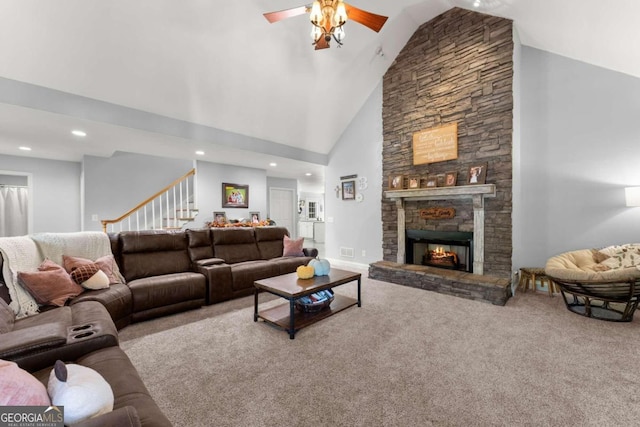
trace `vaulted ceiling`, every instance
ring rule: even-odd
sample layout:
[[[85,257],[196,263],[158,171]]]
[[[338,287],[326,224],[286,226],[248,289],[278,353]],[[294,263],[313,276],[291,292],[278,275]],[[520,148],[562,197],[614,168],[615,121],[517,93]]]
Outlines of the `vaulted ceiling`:
[[[301,0],[0,0],[0,154],[18,155],[78,161],[85,155],[109,156],[116,150],[183,158],[194,158],[266,169],[268,175],[301,179],[301,183],[321,180],[329,152],[417,27],[455,6],[512,19],[522,44],[640,77],[640,32],[636,31],[640,1],[619,0],[614,3],[593,0],[351,0],[352,5],[390,18],[378,34],[354,22],[347,22],[344,46],[314,51],[309,35],[311,28],[306,14],[271,24],[261,14],[303,5]],[[69,134],[76,127],[88,132],[82,140]],[[20,151],[17,146],[30,146],[31,152]],[[195,150],[206,152],[196,157]]]

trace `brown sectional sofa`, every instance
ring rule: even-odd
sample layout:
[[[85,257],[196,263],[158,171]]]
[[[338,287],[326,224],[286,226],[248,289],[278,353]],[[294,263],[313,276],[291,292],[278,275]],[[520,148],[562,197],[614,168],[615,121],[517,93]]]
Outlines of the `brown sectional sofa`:
[[[67,306],[45,309],[37,315],[19,319],[12,318],[13,312],[5,303],[0,302],[0,359],[15,361],[21,367],[31,372],[46,385],[52,366],[57,359],[90,367],[99,372],[112,387],[115,398],[114,411],[81,424],[85,426],[99,425],[166,426],[172,425],[153,400],[127,356],[118,346],[117,330],[131,323],[170,314],[251,294],[255,280],[295,271],[298,266],[304,265],[317,256],[317,249],[304,249],[304,257],[283,257],[283,237],[289,233],[284,227],[258,227],[167,231],[123,232],[109,235],[111,249],[127,284],[114,284],[106,289],[86,291],[69,301]],[[5,286],[0,286],[0,299],[10,302]],[[0,256],[0,272],[3,263]]]
[[[288,233],[284,227],[257,227],[255,228],[221,228],[194,230],[187,230],[189,253],[195,270],[203,274],[207,279],[208,286],[206,303],[211,304],[252,294],[254,281],[282,274],[294,272],[298,266],[305,265],[318,254],[317,249],[303,248],[304,257],[283,257],[283,239]]]

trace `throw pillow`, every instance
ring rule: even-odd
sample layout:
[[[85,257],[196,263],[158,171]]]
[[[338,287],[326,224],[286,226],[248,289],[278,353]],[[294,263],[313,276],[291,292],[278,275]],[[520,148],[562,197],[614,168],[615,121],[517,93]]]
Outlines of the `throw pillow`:
[[[5,333],[10,332],[13,328],[15,320],[15,313],[4,300],[5,299],[0,298],[0,333]]]
[[[40,305],[48,305],[63,306],[68,299],[76,296],[83,292],[83,288],[75,283],[64,269],[50,260],[46,259],[38,268],[38,272],[18,272],[18,281],[34,298]]]
[[[78,266],[95,263],[108,277],[110,285],[118,283],[125,283],[125,279],[123,278],[113,255],[106,255],[99,258],[94,261],[85,258],[63,255],[63,265],[66,271],[70,273]]]
[[[110,284],[107,276],[104,271],[102,271],[96,263],[90,263],[92,264],[87,264],[74,268],[71,273],[71,277],[75,283],[76,283],[87,289],[95,290],[108,288]]]
[[[607,247],[600,250],[599,252],[604,255],[608,256],[608,258],[602,261],[601,264],[612,269],[629,268],[629,267],[640,266],[640,244],[626,244],[624,245]]]
[[[58,406],[64,406],[64,424],[69,425],[113,411],[114,397],[110,384],[96,371],[87,367],[75,364],[65,364],[59,359],[55,364],[50,374],[47,390],[51,399],[52,404]]]
[[[49,406],[51,403],[46,389],[44,385],[28,372],[20,368],[15,362],[0,360],[0,406],[5,406],[12,405],[19,406]]]
[[[302,237],[294,240],[285,235],[283,241],[283,256],[294,256],[299,257],[304,256],[303,247],[304,242],[304,238]]]

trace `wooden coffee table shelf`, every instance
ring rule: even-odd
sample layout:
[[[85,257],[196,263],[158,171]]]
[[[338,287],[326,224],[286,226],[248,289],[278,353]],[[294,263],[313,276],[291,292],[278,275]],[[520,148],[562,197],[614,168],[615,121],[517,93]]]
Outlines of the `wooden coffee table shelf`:
[[[289,333],[290,339],[294,339],[296,331],[337,313],[354,305],[361,306],[361,274],[332,268],[328,276],[317,276],[311,279],[299,279],[295,273],[278,276],[253,282],[255,286],[254,305],[254,321],[257,322],[259,318],[282,328]],[[295,308],[295,300],[303,296],[309,295],[319,291],[328,289],[357,280],[358,288],[358,295],[357,299],[335,294],[330,306],[320,311],[312,313],[301,312]],[[281,297],[287,299],[288,303],[258,311],[258,296],[261,291],[265,291]]]

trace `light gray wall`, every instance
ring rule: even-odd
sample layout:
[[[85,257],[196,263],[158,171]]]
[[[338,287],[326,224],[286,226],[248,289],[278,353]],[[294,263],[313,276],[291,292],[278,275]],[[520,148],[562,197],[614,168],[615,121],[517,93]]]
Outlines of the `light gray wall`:
[[[514,244],[514,268],[525,266],[544,266],[548,257],[571,250],[640,241],[640,208],[625,208],[624,186],[640,185],[640,100],[640,79],[528,47],[522,46],[521,172],[521,187],[520,208],[517,213],[518,230],[513,233],[521,237]]]
[[[368,264],[382,259],[382,231],[381,208],[382,186],[382,83],[380,83],[372,93],[359,112],[331,151],[325,175],[325,220],[326,224],[325,249],[327,258],[362,264]],[[341,184],[340,177],[353,174],[367,178],[367,187],[364,191],[356,188],[356,193],[363,193],[363,202],[347,201],[337,198],[335,188]],[[355,258],[340,257],[340,247],[354,248]],[[366,255],[362,255],[362,250],[366,250]]]
[[[4,155],[0,155],[0,170],[7,171],[12,171],[32,174],[33,192],[32,196],[33,204],[33,227],[32,232],[66,232],[79,231],[81,227],[80,215],[81,195],[80,186],[81,164],[77,162],[51,160]]]
[[[249,212],[259,211],[262,218],[266,218],[267,210],[267,179],[265,170],[227,165],[198,161],[197,166],[198,205],[200,212],[193,223],[188,226],[192,228],[202,227],[204,223],[213,220],[213,211],[225,211],[228,219],[249,218]],[[222,182],[249,186],[249,208],[222,208]]]
[[[174,159],[131,153],[117,152],[112,156],[107,158],[92,156],[85,156],[83,162],[84,186],[84,230],[102,231],[102,224],[98,221],[91,221],[91,216],[96,214],[100,220],[105,219],[115,219],[148,198],[188,172],[193,168],[193,162],[189,160]]]

